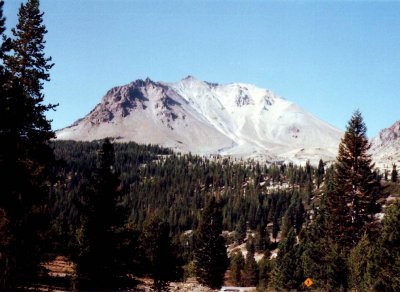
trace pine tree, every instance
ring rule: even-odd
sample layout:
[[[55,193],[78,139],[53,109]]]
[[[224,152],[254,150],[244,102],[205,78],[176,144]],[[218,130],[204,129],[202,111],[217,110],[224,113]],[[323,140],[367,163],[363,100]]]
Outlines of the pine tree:
[[[245,261],[241,251],[238,251],[231,255],[230,262],[230,273],[231,281],[237,286],[242,286],[243,284],[243,277],[242,275],[245,264]]]
[[[92,187],[87,195],[84,215],[82,221],[82,226],[77,232],[77,237],[78,249],[76,257],[77,269],[77,275],[76,284],[79,289],[106,289],[113,287],[109,285],[115,285],[117,266],[115,255],[116,251],[114,237],[114,233],[116,226],[115,218],[117,218],[116,207],[116,201],[118,194],[119,181],[116,173],[114,169],[114,149],[109,139],[105,139],[98,154],[98,160],[97,167],[92,177],[91,183]]]
[[[244,215],[242,215],[239,220],[236,226],[235,233],[235,238],[238,244],[244,243],[243,242],[246,237],[247,229],[247,227],[246,220]]]
[[[305,220],[305,211],[304,206],[300,198],[298,198],[296,202],[295,211],[295,217],[294,215],[295,221],[295,226],[296,234],[300,234],[301,229],[302,231],[303,224]]]
[[[349,267],[349,287],[358,291],[367,291],[371,286],[367,283],[371,283],[375,277],[369,278],[368,268],[370,264],[373,250],[373,245],[366,232],[361,239],[354,248],[350,251],[348,263]]]
[[[274,284],[275,288],[280,289],[299,289],[301,284],[304,280],[303,273],[301,269],[300,259],[301,253],[296,242],[295,229],[291,228],[288,233],[285,239],[282,240],[279,245],[279,249],[276,261],[276,264],[274,272]]]
[[[316,217],[308,227],[302,233],[301,243],[302,248],[301,263],[305,277],[311,277],[314,283],[312,288],[320,289],[324,291],[333,291],[340,290],[340,287],[347,287],[346,264],[342,256],[334,239],[330,238],[329,233],[329,215],[326,211],[326,196],[328,196],[331,188],[330,176],[328,173],[326,180],[325,191],[329,193],[322,196],[320,207],[316,212]]]
[[[389,174],[387,169],[385,169],[384,172],[384,177],[385,181],[388,181],[388,174]]]
[[[48,32],[43,22],[43,14],[39,8],[39,0],[28,0],[25,4],[21,4],[18,16],[18,22],[16,26],[12,31],[14,38],[11,42],[11,47],[13,55],[6,57],[6,64],[12,75],[19,80],[25,92],[39,103],[43,101],[44,96],[41,92],[43,88],[43,81],[48,81],[50,80],[48,71],[55,65],[51,63],[51,57],[46,58],[43,51],[45,43],[44,36]]]
[[[319,161],[318,167],[316,173],[317,179],[316,177],[317,184],[317,188],[319,189],[321,184],[323,181],[325,172],[323,160],[321,158]]]
[[[391,174],[391,181],[393,182],[397,182],[398,178],[398,175],[397,168],[396,164],[393,164],[393,166]]]
[[[4,2],[3,0],[0,0],[0,74],[4,75],[4,68],[3,64],[4,62],[5,54],[7,51],[7,47],[6,47],[9,40],[4,33],[5,33],[6,29],[5,22],[6,20],[3,14],[3,10]],[[1,80],[2,82],[3,85],[5,80]]]
[[[335,190],[331,199],[332,224],[332,230],[335,236],[340,242],[342,247],[348,249],[352,247],[357,243],[364,231],[374,220],[374,215],[379,209],[377,202],[379,191],[379,183],[376,179],[372,170],[373,166],[371,157],[368,153],[370,146],[366,133],[366,127],[361,114],[359,111],[355,111],[347,126],[346,131],[339,146],[339,149],[336,166],[336,173]]]
[[[278,234],[280,230],[279,220],[277,216],[276,217],[276,213],[273,220],[273,222],[272,235],[274,239],[275,244],[278,236]]]
[[[271,244],[270,239],[270,235],[267,228],[266,223],[265,225],[263,218],[257,228],[258,233],[256,234],[256,238],[255,243],[257,252],[258,251],[267,251],[269,248]]]
[[[37,93],[33,94],[23,86],[23,81],[21,77],[10,65],[9,61],[19,55],[11,44],[18,42],[31,42],[35,41],[38,45],[23,52],[28,57],[33,59],[37,55],[43,55],[44,45],[43,38],[46,31],[38,32],[21,30],[19,35],[15,39],[11,40],[3,36],[0,51],[1,74],[0,97],[0,148],[0,185],[2,185],[2,192],[0,197],[1,221],[7,223],[4,227],[8,235],[7,240],[1,242],[2,263],[8,263],[1,266],[1,288],[10,289],[33,280],[39,269],[39,264],[42,258],[45,237],[48,221],[45,201],[48,196],[54,158],[53,152],[49,145],[49,140],[55,136],[49,121],[45,118],[45,112],[55,107],[42,104],[44,97],[41,91],[42,87],[37,88]],[[22,13],[26,6],[21,6],[18,22],[33,21],[30,14]],[[0,1],[0,34],[4,33],[4,18],[2,14],[3,1]],[[29,79],[33,82],[42,82],[39,76],[34,75]],[[39,62],[31,65],[42,69],[43,64]],[[45,65],[47,77],[44,81],[49,81],[48,69]],[[37,99],[38,94],[41,98]]]
[[[7,96],[6,86],[3,86],[8,82],[8,78],[10,78],[10,75],[6,71],[4,65],[5,55],[7,51],[6,45],[7,39],[6,35],[4,33],[6,30],[5,22],[6,20],[3,14],[3,10],[4,2],[3,0],[0,0],[0,99],[0,108],[2,116],[4,116],[6,112],[7,106],[8,108],[6,94]],[[5,122],[0,118],[2,123]],[[4,131],[3,127],[1,130],[3,130]]]
[[[347,260],[348,256],[343,249],[333,240],[329,239],[327,252],[325,257],[326,259],[327,266],[324,266],[326,274],[324,284],[323,282],[324,288],[328,291],[347,291],[348,287],[348,269]]]
[[[257,262],[255,260],[255,249],[254,244],[252,239],[251,238],[249,243],[248,241],[247,248],[246,260],[245,263],[243,277],[243,282],[245,286],[257,286],[258,282],[259,270]]]
[[[156,291],[169,291],[169,281],[173,280],[176,275],[176,260],[173,254],[171,239],[169,236],[170,228],[168,222],[163,222],[156,216],[152,216],[146,221],[141,241],[142,248],[145,252],[148,267],[148,271],[153,279],[153,283],[152,288]]]
[[[365,285],[371,289],[378,291],[400,291],[400,201],[396,201],[394,204],[387,208],[382,224],[383,226],[381,234],[376,243],[371,260],[368,263],[366,276],[364,277]]]
[[[325,282],[327,281],[328,276],[326,272],[328,270],[325,268],[327,265],[326,256],[326,252],[328,245],[328,241],[326,235],[325,225],[325,221],[324,212],[319,212],[313,222],[307,227],[302,235],[301,243],[303,246],[304,251],[301,258],[302,264],[304,268],[304,273],[306,277],[312,277],[314,283],[313,288],[318,288],[322,289],[326,288]]]
[[[222,286],[224,279],[224,275],[229,263],[225,245],[225,241],[221,234],[222,232],[222,220],[221,203],[217,201],[215,197],[211,197],[205,208],[204,208],[196,235],[196,249],[194,255],[196,277],[199,282],[211,288],[216,289]]]
[[[272,273],[274,269],[274,265],[275,263],[274,259],[270,259],[271,253],[267,250],[264,254],[263,258],[258,262],[259,270],[259,281],[258,286],[259,290],[264,291],[269,291],[270,285],[272,281]]]

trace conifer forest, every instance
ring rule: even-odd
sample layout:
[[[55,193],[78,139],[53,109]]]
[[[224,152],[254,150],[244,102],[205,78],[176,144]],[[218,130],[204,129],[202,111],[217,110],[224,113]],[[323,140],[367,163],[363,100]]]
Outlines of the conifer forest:
[[[4,2],[0,0],[0,154],[0,290],[21,291],[43,287],[59,287],[66,290],[133,291],[143,278],[151,279],[151,291],[170,291],[170,282],[183,282],[191,278],[209,289],[219,289],[223,286],[239,286],[256,287],[257,291],[315,290],[322,291],[400,291],[400,187],[396,166],[389,170],[376,169],[368,152],[369,145],[362,113],[356,109],[349,119],[334,163],[320,160],[318,165],[283,163],[271,163],[220,156],[200,156],[187,153],[176,153],[156,145],[116,142],[111,139],[83,142],[57,140],[45,113],[57,109],[57,105],[46,104],[43,89],[44,83],[49,82],[53,59],[45,54],[45,36],[47,32],[38,0],[28,0],[21,4],[16,27],[11,29],[11,35],[6,34],[6,20],[2,9]],[[46,264],[61,256],[72,263],[73,273],[65,277],[50,275]],[[313,279],[310,288],[304,283],[307,278]]]

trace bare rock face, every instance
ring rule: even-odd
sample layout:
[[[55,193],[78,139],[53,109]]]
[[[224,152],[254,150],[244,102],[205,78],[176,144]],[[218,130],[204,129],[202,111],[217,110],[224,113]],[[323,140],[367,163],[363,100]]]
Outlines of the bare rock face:
[[[383,169],[391,169],[393,163],[400,165],[400,120],[394,123],[391,127],[381,130],[377,136],[371,140],[371,146],[370,153],[372,154],[377,166]]]
[[[376,142],[380,145],[390,144],[391,142],[395,142],[399,140],[400,138],[400,120],[396,122],[395,122],[391,127],[381,130],[378,135],[377,140]]]
[[[337,154],[337,149],[342,133],[337,129],[304,110],[295,104],[268,91],[250,84],[237,83],[222,85],[200,81],[191,76],[174,83],[156,82],[149,79],[135,81],[124,86],[115,87],[108,91],[99,104],[87,115],[69,127],[57,131],[57,139],[92,140],[115,136],[120,141],[134,141],[140,143],[151,143],[173,148],[178,151],[200,154],[217,154],[274,161],[291,161],[299,163],[309,160],[316,162],[321,158],[326,161],[334,160]]]
[[[148,87],[153,88],[154,86],[151,80],[142,81],[140,80],[121,87],[115,87],[108,91],[106,95],[103,98],[101,103],[97,105],[93,112],[91,112],[91,122],[98,125],[98,124],[112,121],[114,117],[120,116],[121,117],[127,117],[132,111],[146,108],[145,102],[149,100],[146,97],[147,93],[146,91]]]

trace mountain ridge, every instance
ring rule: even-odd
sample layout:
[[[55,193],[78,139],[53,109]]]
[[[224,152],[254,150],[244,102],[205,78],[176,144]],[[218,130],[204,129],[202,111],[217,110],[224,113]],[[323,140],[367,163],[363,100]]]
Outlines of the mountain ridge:
[[[139,79],[128,84],[111,88],[88,114],[71,125],[56,132],[58,139],[91,140],[112,137],[120,141],[130,141],[157,144],[179,151],[200,154],[217,154],[274,161],[289,161],[302,163],[306,160],[317,160],[321,158],[327,161],[335,159],[342,132],[291,102],[275,94],[270,90],[257,87],[251,84],[239,83],[222,84],[201,81],[190,75],[180,81],[172,83],[152,81],[148,78],[144,80]]]

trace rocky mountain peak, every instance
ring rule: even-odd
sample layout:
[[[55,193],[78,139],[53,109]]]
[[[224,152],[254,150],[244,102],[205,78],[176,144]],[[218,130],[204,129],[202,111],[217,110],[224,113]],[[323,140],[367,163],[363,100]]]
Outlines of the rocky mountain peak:
[[[381,131],[379,135],[381,140],[386,141],[391,141],[396,140],[400,138],[400,120],[396,122],[390,127]]]
[[[198,79],[192,75],[189,75],[184,78],[181,80],[192,81],[198,81]]]
[[[178,151],[191,152],[199,154],[211,154],[232,155],[240,157],[256,157],[273,161],[287,161],[302,162],[309,159],[318,161],[322,157],[325,161],[334,159],[341,136],[341,132],[291,102],[279,97],[270,91],[250,84],[234,83],[223,85],[201,81],[190,75],[176,83],[155,82],[148,78],[144,80],[139,79],[123,86],[114,87],[106,93],[101,102],[87,115],[69,127],[56,132],[59,139],[92,140],[107,137],[117,137],[123,141],[135,141],[139,143],[151,143],[173,148]]]
[[[376,137],[371,140],[371,147],[370,152],[373,156],[376,162],[377,166],[383,169],[389,169],[393,163],[400,164],[400,120],[397,121],[391,126],[380,131]]]
[[[400,139],[400,120],[398,121],[397,121],[391,126],[380,131],[378,135],[373,139],[373,143],[378,145],[382,145],[386,143]]]

